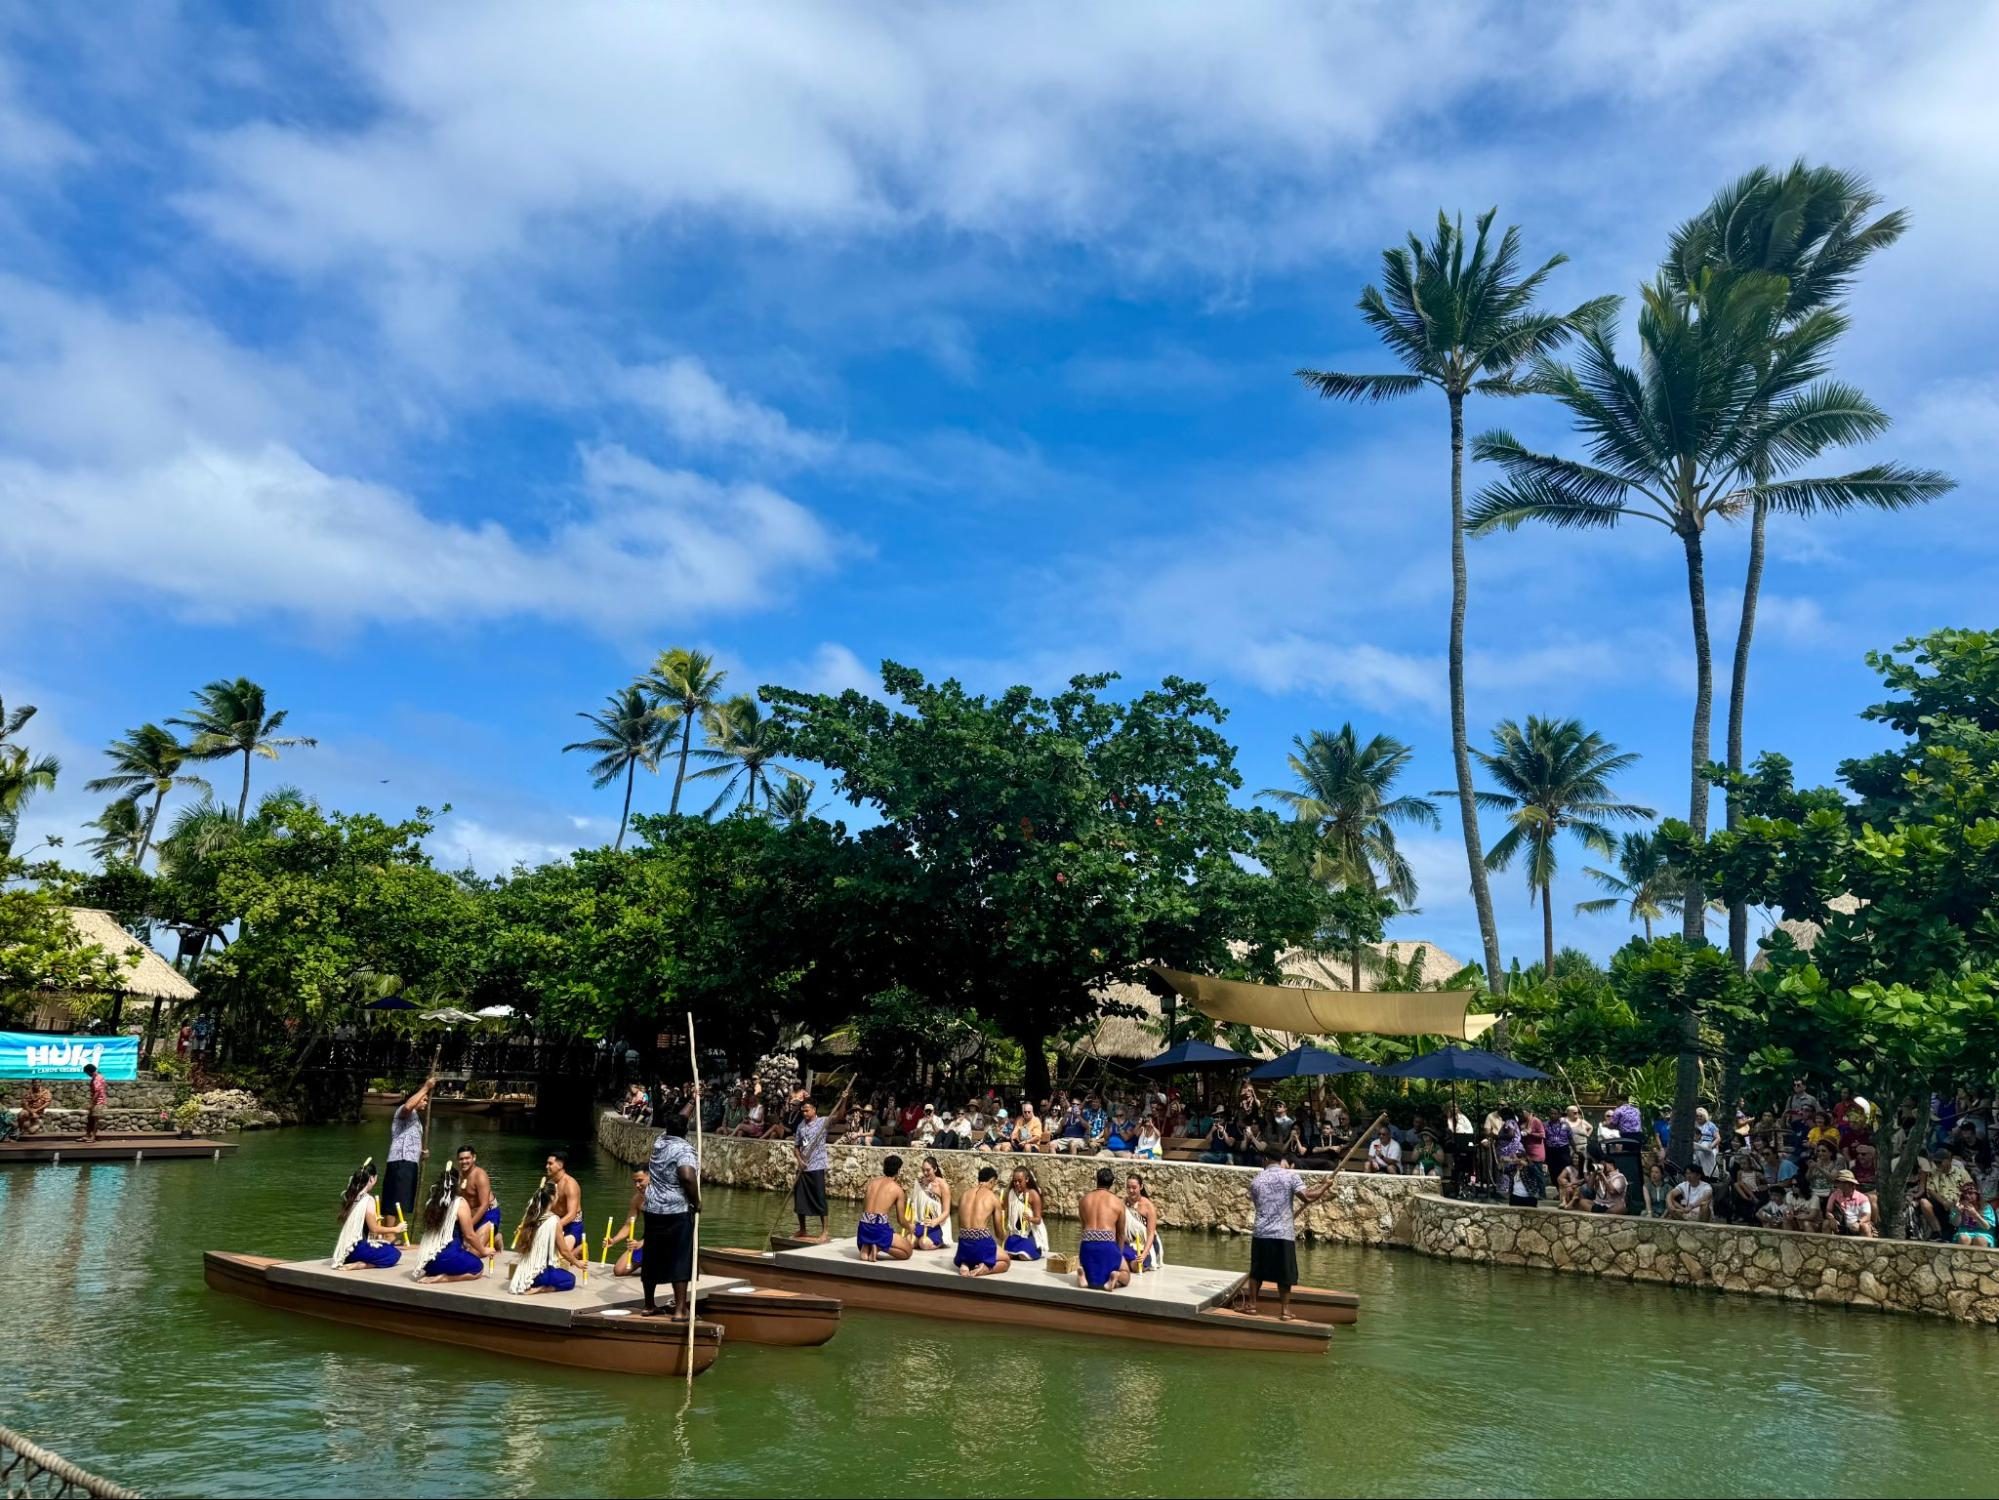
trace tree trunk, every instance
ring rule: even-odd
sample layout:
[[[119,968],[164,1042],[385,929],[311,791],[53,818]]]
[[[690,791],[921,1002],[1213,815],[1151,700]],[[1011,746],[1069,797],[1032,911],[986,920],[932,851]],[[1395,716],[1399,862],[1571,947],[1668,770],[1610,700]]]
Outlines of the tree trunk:
[[[1883,1145],[1877,1159],[1877,1180],[1879,1184],[1880,1220],[1877,1229],[1883,1239],[1901,1239],[1906,1221],[1907,1189],[1931,1126],[1928,1090],[1919,1088],[1908,1098],[1877,1088],[1875,1098],[1892,1097],[1895,1103],[1887,1106],[1889,1127],[1878,1135]],[[1900,1133],[1900,1117],[1905,1106],[1914,1108],[1915,1122],[1905,1135]]]
[[[624,797],[620,827],[614,843],[614,852],[621,851],[623,838],[629,819],[630,804],[632,799],[636,765],[636,759],[628,760],[627,777],[627,786]]]
[[[250,788],[251,766],[251,750],[244,748],[244,763],[241,792],[239,800],[238,821],[239,827],[246,822],[247,804]]]
[[[145,821],[139,850],[134,862],[136,868],[141,867],[146,854],[151,847],[152,838],[166,791],[164,787],[156,789],[155,801]]]
[[[1749,659],[1763,571],[1767,507],[1760,499],[1753,508],[1741,614],[1734,650],[1727,730],[1726,757],[1730,772],[1740,773],[1744,766],[1744,736]],[[1746,902],[1732,902],[1727,916],[1730,953],[1739,972],[1748,971],[1748,916]],[[1738,827],[1742,816],[1739,798],[1732,793],[1726,801],[1726,827],[1732,831]]]
[[[1016,1037],[1023,1050],[1023,1095],[1038,1102],[1051,1094],[1051,1083],[1044,1036],[1038,1029],[1023,1029]]]
[[[153,1055],[163,1001],[155,996],[152,1003],[144,1035],[141,1052],[141,1062],[149,1064]]]
[[[1350,987],[1352,991],[1358,992],[1361,988],[1362,950],[1360,945],[1357,941],[1351,953],[1350,964]]]
[[[1468,596],[1463,495],[1464,435],[1462,392],[1448,392],[1451,430],[1451,555],[1453,586],[1448,652],[1448,664],[1452,742],[1457,792],[1473,897],[1479,925],[1488,987],[1495,995],[1503,989],[1505,981],[1474,796],[1466,716],[1464,673],[1464,635]]]
[[[1552,884],[1542,886],[1544,956],[1543,983],[1552,983],[1554,976],[1555,947],[1552,908]]]
[[[1712,696],[1712,661],[1708,634],[1701,535],[1690,523],[1681,533],[1685,552],[1696,667],[1696,698],[1691,737],[1689,823],[1697,840],[1705,840],[1709,785],[1702,774],[1710,753]],[[1693,1115],[1700,1099],[1699,1010],[1690,1007],[1683,1018],[1669,1156],[1675,1166],[1682,1168],[1692,1160],[1696,1128]],[[1690,945],[1705,941],[1703,890],[1697,876],[1691,876],[1684,896],[1683,937]]]
[[[683,735],[678,760],[678,767],[670,804],[670,815],[677,815],[683,782],[686,776],[687,765],[691,752],[692,712],[683,708]]]

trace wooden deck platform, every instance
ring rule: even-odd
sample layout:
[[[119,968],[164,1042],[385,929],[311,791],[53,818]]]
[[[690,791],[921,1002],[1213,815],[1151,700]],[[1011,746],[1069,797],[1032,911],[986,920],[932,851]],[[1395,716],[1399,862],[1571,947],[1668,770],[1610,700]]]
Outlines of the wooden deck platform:
[[[1115,1292],[1080,1288],[1072,1275],[1055,1275],[1042,1263],[1019,1262],[1004,1276],[959,1277],[948,1254],[923,1253],[907,1261],[864,1262],[851,1240],[822,1245],[771,1251],[704,1249],[704,1262],[766,1288],[836,1291],[847,1306],[941,1318],[1127,1338],[1199,1348],[1321,1353],[1330,1345],[1333,1317],[1320,1321],[1300,1306],[1298,1321],[1286,1322],[1269,1315],[1251,1317],[1230,1308],[1245,1279],[1240,1273],[1174,1265],[1136,1277],[1131,1285]],[[1325,1308],[1327,1314],[1355,1312],[1358,1299],[1346,1299],[1352,1304]]]
[[[199,1138],[186,1139],[164,1133],[143,1135],[103,1135],[94,1143],[85,1143],[79,1134],[35,1134],[20,1140],[0,1142],[0,1165],[18,1163],[91,1162],[214,1158],[236,1152],[236,1143]]]

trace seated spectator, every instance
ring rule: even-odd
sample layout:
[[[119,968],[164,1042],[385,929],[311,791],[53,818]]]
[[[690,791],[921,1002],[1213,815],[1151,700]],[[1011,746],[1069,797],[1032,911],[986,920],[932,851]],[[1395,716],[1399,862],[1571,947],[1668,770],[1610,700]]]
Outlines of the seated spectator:
[[[1765,1109],[1757,1117],[1752,1128],[1752,1140],[1759,1150],[1775,1151],[1780,1150],[1782,1131],[1775,1113]]]
[[[1574,1162],[1570,1160],[1563,1165],[1556,1175],[1555,1184],[1560,1208],[1574,1210],[1581,1210],[1587,1207],[1584,1197],[1584,1187],[1582,1176]]]
[[[1435,1178],[1442,1176],[1443,1164],[1441,1149],[1435,1136],[1426,1132],[1420,1136],[1412,1175]]]
[[[1821,1141],[1813,1150],[1803,1172],[1815,1196],[1822,1198],[1831,1191],[1839,1172],[1850,1169],[1850,1164],[1838,1152],[1835,1145]]]
[[[1826,1145],[1837,1154],[1841,1144],[1839,1131],[1828,1111],[1822,1109],[1816,1112],[1813,1123],[1806,1136],[1806,1147],[1814,1151],[1821,1145]]]
[[[1403,1154],[1401,1145],[1393,1137],[1386,1123],[1378,1128],[1367,1149],[1367,1168],[1368,1172],[1400,1174],[1402,1170]]]
[[[1265,1164],[1267,1146],[1253,1115],[1243,1118],[1237,1134],[1236,1162],[1240,1165],[1260,1167]]]
[[[1721,1216],[1729,1222],[1751,1226],[1757,1222],[1769,1195],[1762,1178],[1758,1163],[1753,1153],[1746,1151],[1738,1154],[1721,1208]]]
[[[1535,1175],[1529,1163],[1523,1162],[1513,1175],[1509,1184],[1507,1200],[1510,1206],[1517,1208],[1539,1208],[1540,1196],[1536,1189]]]
[[[1013,1133],[1013,1144],[1016,1151],[1031,1153],[1039,1153],[1045,1150],[1046,1135],[1043,1123],[1031,1101],[1023,1099],[1020,1108],[1020,1114]]]
[[[1646,1211],[1651,1217],[1662,1218],[1667,1216],[1668,1202],[1672,1189],[1666,1181],[1663,1160],[1650,1160],[1644,1168],[1643,1191]]]
[[[937,1145],[938,1139],[947,1130],[933,1103],[925,1103],[913,1140],[927,1151]]]
[[[1157,1161],[1163,1158],[1162,1137],[1158,1127],[1153,1119],[1148,1118],[1140,1125],[1133,1155],[1139,1159]]]
[[[1971,1245],[1995,1248],[1995,1213],[1992,1206],[1981,1202],[1978,1187],[1967,1182],[1960,1190],[1960,1197],[1952,1219],[1952,1242],[1959,1245]]]
[[[1825,1231],[1838,1235],[1872,1238],[1878,1237],[1870,1200],[1860,1188],[1854,1174],[1848,1169],[1837,1173],[1833,1188],[1825,1200],[1821,1224]]]
[[[1347,1140],[1351,1126],[1349,1113],[1340,1096],[1331,1095],[1321,1114],[1321,1134],[1328,1143]]]
[[[1821,1198],[1811,1190],[1808,1180],[1802,1173],[1790,1179],[1781,1201],[1783,1228],[1802,1231],[1815,1228],[1821,1216]]]
[[[1982,1201],[1989,1203],[1999,1200],[1999,1154],[1995,1154],[1990,1140],[1981,1140],[1973,1158],[1973,1179]]]
[[[1623,1215],[1628,1212],[1628,1179],[1612,1160],[1605,1158],[1596,1163],[1592,1170],[1590,1183],[1592,1212]]]
[[[52,1103],[52,1093],[41,1079],[33,1079],[29,1084],[14,1122],[17,1133],[22,1137],[40,1131],[43,1117]]]
[[[1207,1164],[1230,1164],[1237,1144],[1234,1133],[1225,1117],[1218,1115],[1213,1121],[1207,1136],[1207,1146],[1198,1160]]]
[[[1937,1147],[1931,1155],[1931,1170],[1920,1181],[1922,1191],[1916,1201],[1917,1210],[1930,1237],[1945,1238],[1946,1228],[1953,1220],[1962,1190],[1967,1186],[1974,1186],[1970,1173],[1963,1163],[1945,1147]]]
[[[1713,1187],[1706,1180],[1702,1167],[1696,1162],[1687,1164],[1680,1182],[1672,1187],[1665,1200],[1663,1217],[1674,1220],[1706,1223],[1712,1220]]]
[[[1135,1150],[1139,1128],[1131,1118],[1128,1107],[1121,1103],[1116,1107],[1105,1138],[1103,1152],[1116,1157],[1129,1157]]]
[[[1075,1153],[1083,1150],[1088,1134],[1082,1102],[1072,1099],[1066,1103],[1056,1125],[1054,1138],[1050,1143],[1050,1150],[1059,1153]]]

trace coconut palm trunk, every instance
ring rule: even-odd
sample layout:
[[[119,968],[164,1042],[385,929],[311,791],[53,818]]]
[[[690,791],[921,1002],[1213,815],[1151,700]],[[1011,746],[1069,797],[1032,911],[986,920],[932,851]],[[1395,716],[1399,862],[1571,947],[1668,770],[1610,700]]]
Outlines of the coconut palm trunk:
[[[246,747],[243,751],[243,772],[237,820],[240,825],[245,821],[247,814],[247,804],[250,791],[252,751]]]
[[[683,784],[686,778],[688,761],[691,754],[691,734],[693,719],[692,714],[683,714],[683,726],[682,743],[679,751],[677,772],[669,808],[670,815],[677,815]]]
[[[1734,651],[1726,738],[1726,762],[1731,773],[1740,773],[1744,766],[1744,741],[1749,662],[1764,563],[1767,506],[1758,499],[1752,511],[1742,607]],[[1746,902],[1732,902],[1728,915],[1729,952],[1739,972],[1748,971],[1748,926]],[[1731,793],[1726,802],[1726,826],[1731,832],[1738,828],[1742,814],[1738,798]]]
[[[1543,983],[1552,983],[1555,958],[1554,920],[1552,910],[1552,884],[1543,887],[1542,894],[1544,955]]]
[[[1700,529],[1688,523],[1680,529],[1685,553],[1696,670],[1696,693],[1691,737],[1689,823],[1697,840],[1705,838],[1710,787],[1703,773],[1711,752],[1712,660],[1706,609],[1703,550]],[[1692,1159],[1700,1083],[1700,1015],[1690,1006],[1683,1015],[1676,1071],[1674,1114],[1668,1149],[1674,1167],[1683,1169]],[[1698,875],[1690,876],[1683,900],[1683,938],[1690,944],[1705,943],[1705,905]]]
[[[620,827],[614,843],[614,852],[621,851],[623,838],[628,826],[637,762],[637,758],[627,762],[627,784],[624,797]]]
[[[1468,600],[1463,479],[1465,441],[1462,396],[1453,392],[1449,399],[1451,438],[1451,535],[1452,597],[1448,647],[1448,666],[1452,746],[1456,788],[1476,916],[1479,926],[1489,989],[1496,994],[1504,988],[1504,977],[1474,792],[1465,700],[1464,642]]]
[[[137,856],[134,862],[135,868],[141,867],[145,857],[151,846],[156,824],[167,790],[166,786],[160,786],[156,789],[154,801],[145,822]]]

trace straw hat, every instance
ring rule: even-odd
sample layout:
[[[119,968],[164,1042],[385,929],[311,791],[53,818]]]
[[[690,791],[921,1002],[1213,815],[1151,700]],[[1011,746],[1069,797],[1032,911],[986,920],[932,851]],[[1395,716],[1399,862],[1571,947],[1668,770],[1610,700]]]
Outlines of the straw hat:
[[[1841,1170],[1835,1176],[1835,1182],[1840,1183],[1857,1185],[1857,1178],[1851,1170]]]

